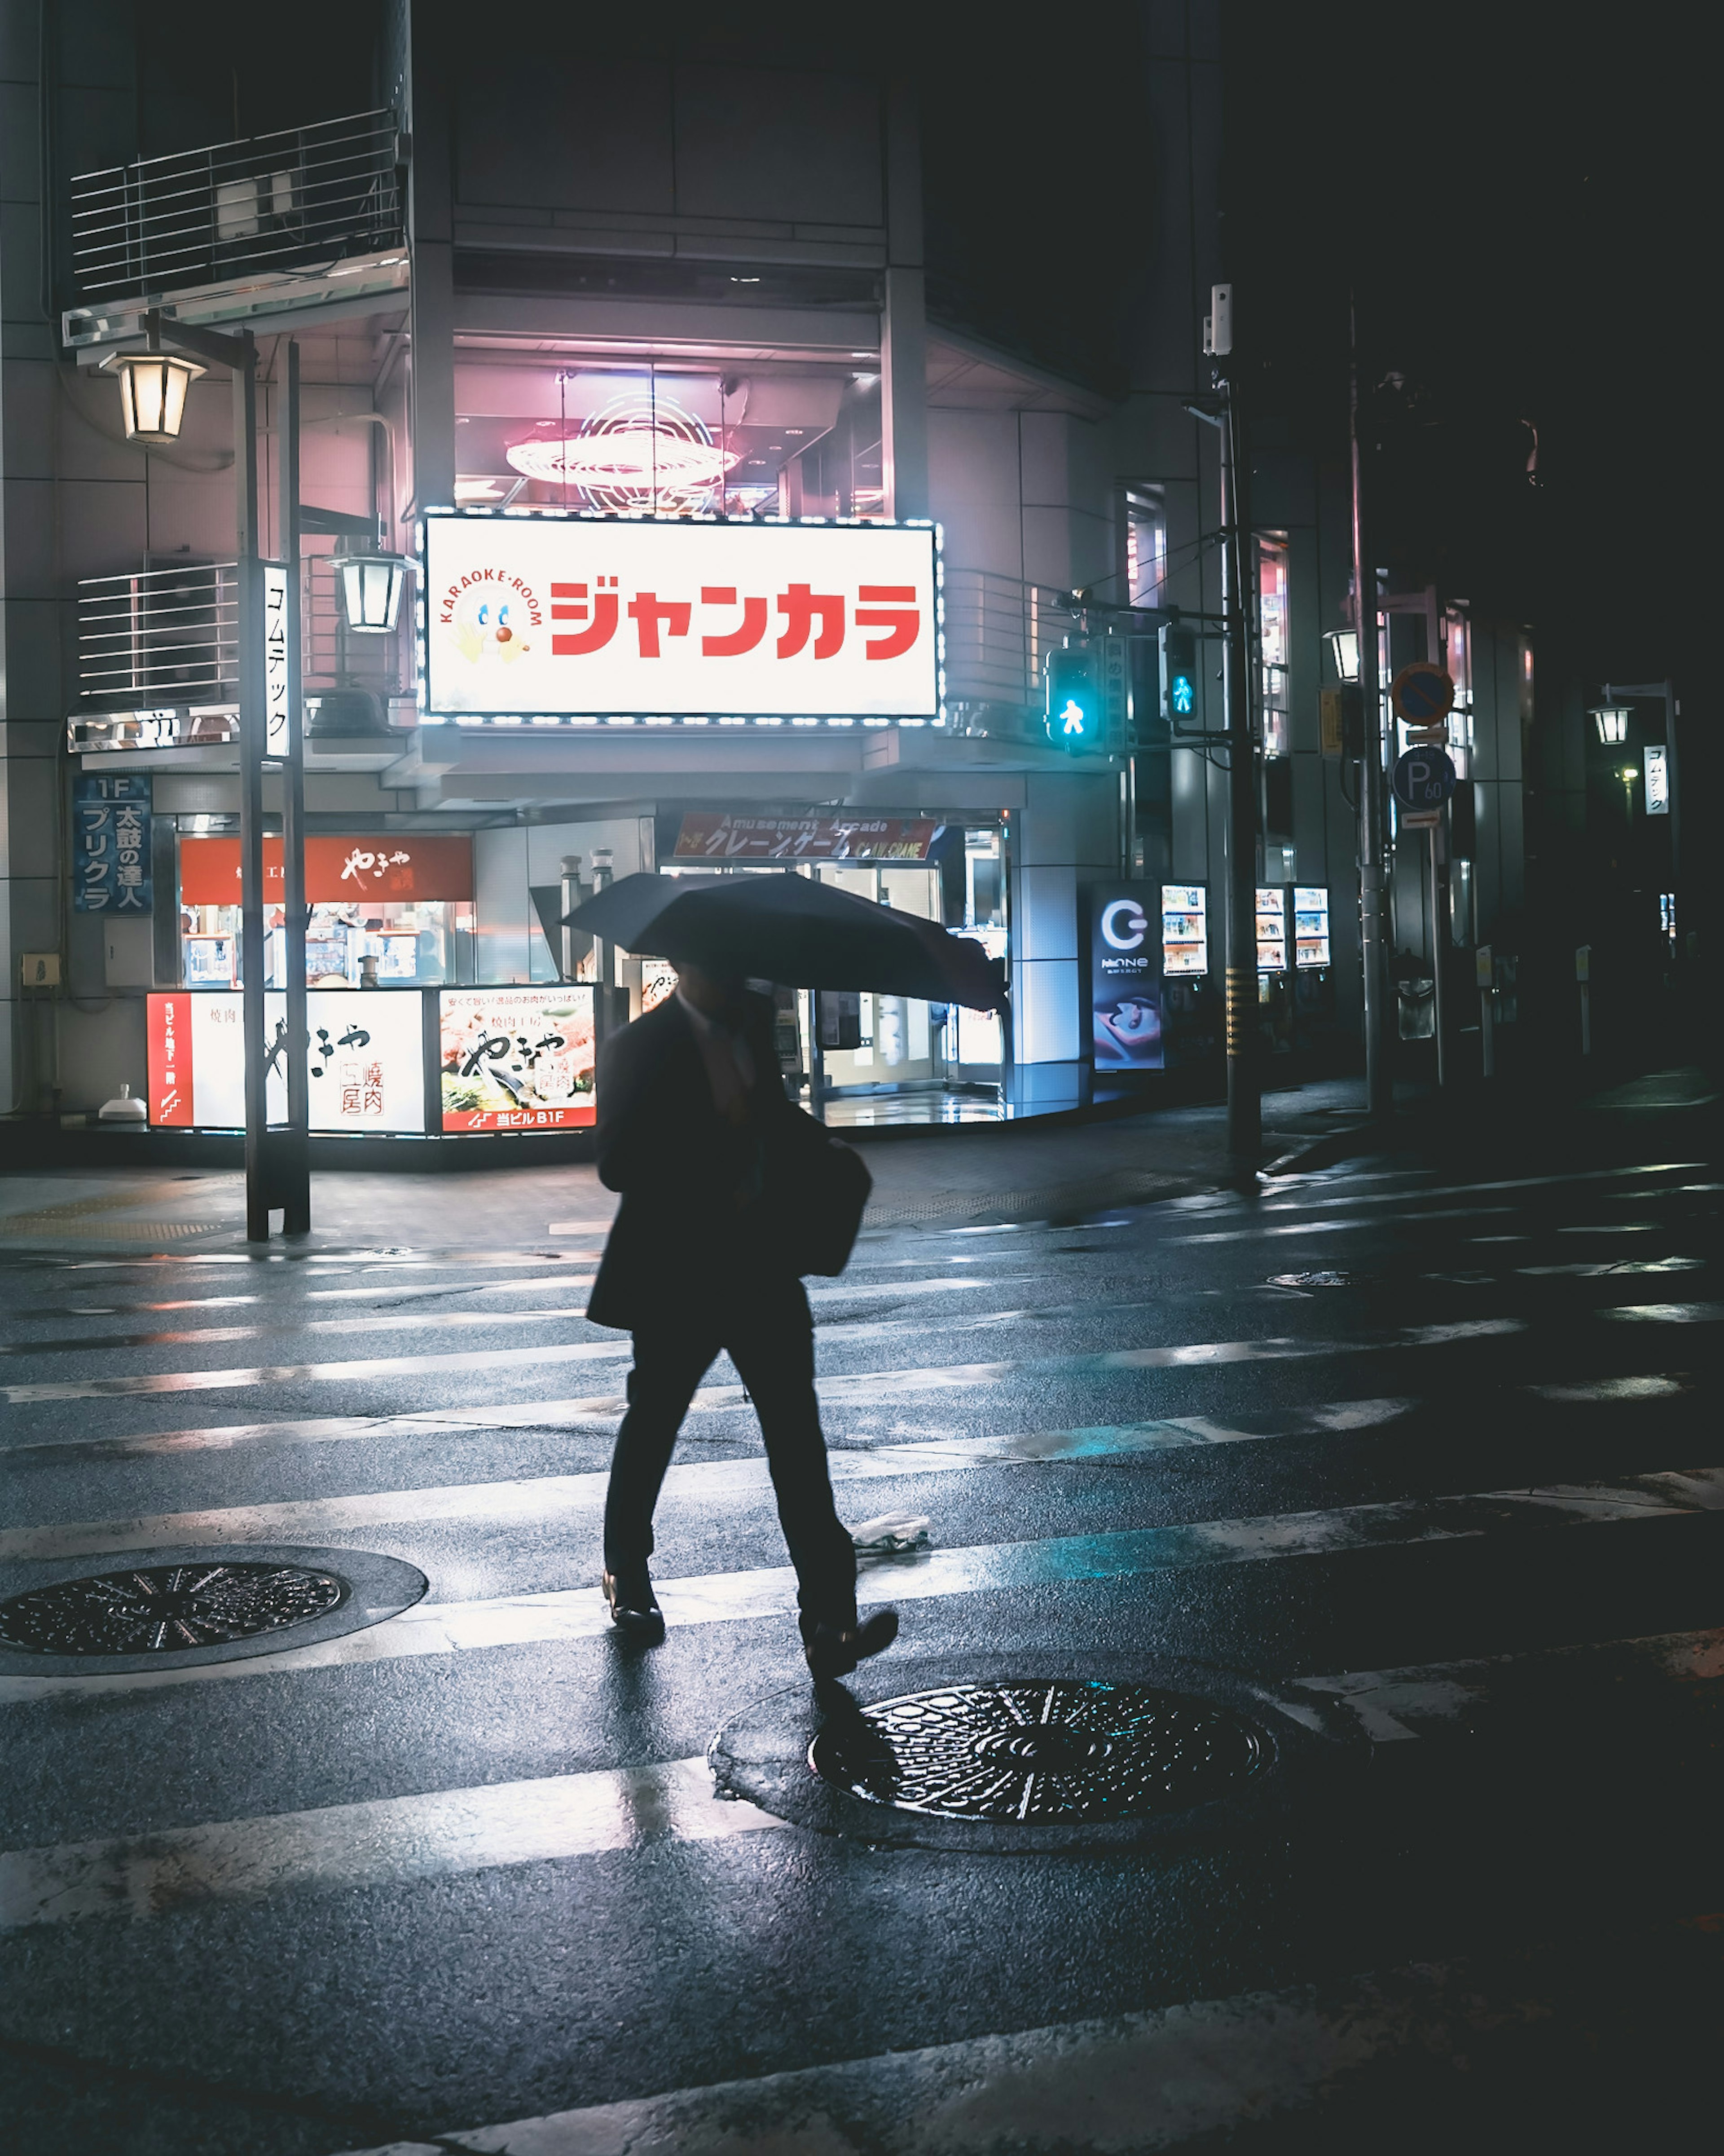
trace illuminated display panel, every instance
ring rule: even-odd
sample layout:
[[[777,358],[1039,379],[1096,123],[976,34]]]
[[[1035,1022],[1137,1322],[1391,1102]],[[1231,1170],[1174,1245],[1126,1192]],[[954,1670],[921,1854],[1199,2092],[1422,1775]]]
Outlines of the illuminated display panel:
[[[940,722],[942,680],[940,578],[936,536],[931,526],[444,512],[423,519],[419,699],[425,719],[522,724],[554,721],[646,722]]]
[[[1280,886],[1257,887],[1255,893],[1255,930],[1258,970],[1262,973],[1280,973],[1288,970],[1285,897]]]
[[[1207,896],[1205,886],[1162,886],[1163,972],[1165,976],[1204,975],[1208,971],[1207,936]]]
[[[1294,886],[1295,937],[1296,965],[1302,968],[1327,967],[1331,963],[1330,923],[1328,892],[1326,887]]]
[[[439,1075],[441,1127],[445,1133],[557,1129],[589,1125],[596,1121],[594,992],[591,987],[562,985],[546,988],[505,987],[445,989],[439,995]]]
[[[417,993],[393,991],[308,991],[310,1130],[321,1133],[423,1134],[426,1127],[422,999]],[[152,1126],[239,1129],[244,1127],[243,995],[236,990],[188,990],[153,993],[146,998],[148,1105]],[[280,1124],[287,1119],[286,1074],[278,1055],[266,1078],[268,1120]],[[272,1043],[285,1025],[285,996],[275,992],[265,997],[265,1039]]]

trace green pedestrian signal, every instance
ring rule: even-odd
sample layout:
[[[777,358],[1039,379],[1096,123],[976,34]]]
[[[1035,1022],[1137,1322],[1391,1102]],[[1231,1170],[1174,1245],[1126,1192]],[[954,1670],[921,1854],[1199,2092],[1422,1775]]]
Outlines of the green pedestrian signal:
[[[1074,754],[1101,747],[1103,728],[1102,700],[1092,657],[1087,650],[1064,647],[1049,652],[1046,661],[1047,725],[1050,742]]]
[[[1189,629],[1168,624],[1159,631],[1162,716],[1165,722],[1177,730],[1181,721],[1189,721],[1197,716],[1198,682],[1196,634]]]

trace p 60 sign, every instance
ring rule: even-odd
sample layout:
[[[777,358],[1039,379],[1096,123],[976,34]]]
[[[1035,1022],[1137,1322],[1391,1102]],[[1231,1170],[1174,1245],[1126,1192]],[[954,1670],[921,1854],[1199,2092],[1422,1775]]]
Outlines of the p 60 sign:
[[[940,716],[942,665],[936,537],[932,527],[453,514],[428,514],[423,525],[421,709],[431,718],[744,719],[865,718],[936,721]]]

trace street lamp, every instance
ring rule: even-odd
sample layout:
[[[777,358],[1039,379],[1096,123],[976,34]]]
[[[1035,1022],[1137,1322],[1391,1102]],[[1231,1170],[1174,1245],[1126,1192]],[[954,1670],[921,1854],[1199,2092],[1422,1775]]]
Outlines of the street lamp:
[[[207,368],[178,355],[161,351],[158,333],[151,335],[148,349],[112,355],[100,363],[103,370],[115,373],[120,384],[126,439],[146,446],[172,443],[180,436],[189,383],[207,372]]]
[[[349,551],[345,544],[336,551],[336,567],[346,627],[351,633],[384,634],[395,629],[409,564],[403,557],[367,549]]]
[[[1356,629],[1343,629],[1326,633],[1324,639],[1330,647],[1337,680],[1343,684],[1356,685],[1359,680],[1358,635]]]
[[[1625,801],[1625,812],[1631,824],[1633,814],[1633,788],[1634,782],[1639,775],[1634,766],[1625,765],[1620,768],[1619,775],[1624,784]]]
[[[1619,746],[1625,742],[1629,713],[1626,707],[1608,706],[1593,710],[1600,743],[1609,746]]]

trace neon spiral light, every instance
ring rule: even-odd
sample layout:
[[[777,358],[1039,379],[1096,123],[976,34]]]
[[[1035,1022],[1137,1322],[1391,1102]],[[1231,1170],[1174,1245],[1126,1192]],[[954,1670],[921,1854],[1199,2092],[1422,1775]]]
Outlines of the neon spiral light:
[[[577,490],[588,506],[603,510],[631,510],[655,497],[658,507],[675,509],[700,507],[740,456],[716,444],[701,421],[661,395],[654,402],[634,392],[613,401],[587,421],[578,434],[562,439],[531,439],[505,450],[510,466],[531,480]]]

